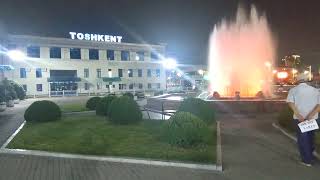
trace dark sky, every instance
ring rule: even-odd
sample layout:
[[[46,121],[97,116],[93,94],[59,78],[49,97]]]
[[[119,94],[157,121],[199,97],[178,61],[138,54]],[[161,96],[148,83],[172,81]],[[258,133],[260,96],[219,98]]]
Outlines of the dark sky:
[[[169,55],[177,58],[180,63],[206,63],[208,40],[209,35],[213,27],[217,23],[223,18],[234,18],[239,2],[245,7],[249,7],[252,3],[256,5],[259,11],[266,13],[273,33],[277,41],[277,47],[278,59],[288,54],[295,53],[301,54],[306,63],[320,64],[320,4],[315,0],[223,0],[103,0],[53,0],[49,1],[43,0],[39,1],[31,0],[8,0],[1,2],[0,11],[0,21],[3,21],[7,26],[8,31],[13,34],[22,34],[41,35],[59,37],[69,37],[68,31],[99,33],[103,34],[120,35],[124,37],[123,42],[138,42],[142,40],[134,36],[139,36],[145,41],[151,43],[167,43],[168,47],[167,51]]]

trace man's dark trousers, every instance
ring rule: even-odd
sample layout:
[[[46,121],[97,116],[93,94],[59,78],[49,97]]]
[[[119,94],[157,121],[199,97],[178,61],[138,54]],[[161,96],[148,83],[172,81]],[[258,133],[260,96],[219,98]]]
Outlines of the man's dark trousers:
[[[298,126],[299,122],[300,124],[299,120],[295,119],[294,121],[296,125],[296,129],[297,135],[298,146],[302,160],[304,163],[311,164],[314,159],[313,152],[315,147],[314,142],[314,131],[304,132],[306,133],[301,133],[301,131]]]

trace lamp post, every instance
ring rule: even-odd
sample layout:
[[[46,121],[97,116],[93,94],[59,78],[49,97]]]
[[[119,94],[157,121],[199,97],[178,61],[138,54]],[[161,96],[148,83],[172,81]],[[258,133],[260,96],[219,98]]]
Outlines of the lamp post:
[[[177,63],[175,59],[173,58],[167,58],[165,59],[161,62],[165,70],[165,72],[166,76],[168,75],[167,71],[169,70],[171,71],[175,69],[176,69],[177,65]],[[171,80],[171,78],[169,79],[168,77],[165,77],[166,87],[166,91],[168,87],[168,85],[167,85],[169,80]],[[169,76],[170,78],[170,75]]]

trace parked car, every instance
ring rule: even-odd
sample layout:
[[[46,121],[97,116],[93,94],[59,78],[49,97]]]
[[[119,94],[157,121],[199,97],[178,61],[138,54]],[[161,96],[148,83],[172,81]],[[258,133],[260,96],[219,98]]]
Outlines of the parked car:
[[[136,91],[135,96],[137,96],[137,98],[145,98],[145,96],[144,92],[137,92]]]

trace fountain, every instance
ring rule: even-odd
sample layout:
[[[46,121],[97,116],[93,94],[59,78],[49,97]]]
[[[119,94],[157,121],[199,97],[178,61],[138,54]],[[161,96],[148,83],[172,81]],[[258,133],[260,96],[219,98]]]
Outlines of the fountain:
[[[235,93],[240,93],[241,98],[244,97],[255,97],[257,93],[262,91],[265,96],[270,96],[272,91],[271,86],[271,77],[272,71],[271,67],[275,58],[275,47],[273,38],[265,16],[264,15],[260,16],[257,12],[256,8],[253,5],[248,16],[243,7],[238,8],[236,19],[233,21],[222,20],[220,24],[216,25],[210,37],[209,44],[209,55],[208,59],[209,63],[209,79],[210,83],[209,88],[209,92],[218,92],[223,97],[235,97]]]

